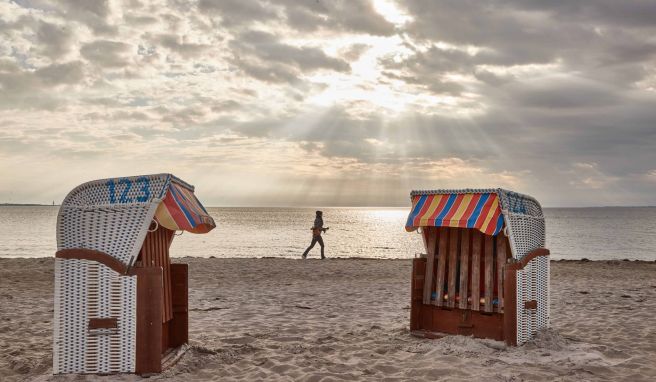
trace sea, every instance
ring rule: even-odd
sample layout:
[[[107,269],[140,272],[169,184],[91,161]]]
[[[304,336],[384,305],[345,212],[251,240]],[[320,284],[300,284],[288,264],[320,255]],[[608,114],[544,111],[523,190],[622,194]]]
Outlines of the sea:
[[[245,208],[207,208],[217,223],[217,228],[207,234],[197,235],[185,232],[174,239],[170,255],[176,257],[259,258],[263,257],[286,258],[300,258],[304,250],[310,243],[315,208]],[[627,260],[656,261],[656,207],[598,207],[594,208],[548,208],[544,209],[547,231],[547,246],[551,251],[552,259]],[[330,229],[323,235],[327,257],[358,258],[409,259],[424,251],[421,237],[415,232],[406,232],[404,228],[409,208],[337,208],[324,208],[324,226]],[[57,206],[0,206],[0,257],[52,257],[56,250],[56,230]],[[320,254],[318,244],[309,254],[308,258],[318,258]]]

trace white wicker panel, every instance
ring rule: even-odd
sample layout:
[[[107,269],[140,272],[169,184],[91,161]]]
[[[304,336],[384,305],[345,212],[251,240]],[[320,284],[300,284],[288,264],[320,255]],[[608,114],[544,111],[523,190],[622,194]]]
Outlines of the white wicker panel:
[[[104,252],[117,259],[128,266],[131,260],[138,252],[143,242],[146,232],[155,212],[157,204],[153,202],[148,204],[144,203],[106,206],[102,207],[74,207],[62,206],[59,213],[58,226],[58,249],[77,248],[83,248],[96,250]]]
[[[545,247],[545,228],[544,219],[520,214],[516,214],[504,212],[506,223],[511,240],[511,249],[514,258],[520,260],[529,253],[535,249]]]
[[[537,315],[536,319],[537,321],[536,326],[538,330],[548,327],[550,316],[550,261],[549,257],[539,257],[533,260],[537,262],[535,270],[536,299],[538,303]]]
[[[178,179],[168,174],[140,176],[98,180],[82,184],[69,193],[63,203],[58,215],[57,232],[58,249],[79,248],[93,249],[104,252],[117,259],[126,265],[131,266],[139,251],[156,210],[172,179]]]
[[[511,250],[513,257],[519,260],[534,249],[545,247],[545,230],[544,219],[541,206],[536,200],[528,196],[505,190],[499,189],[498,192],[500,199],[502,211],[505,219],[507,233],[510,238]]]
[[[65,373],[81,373],[85,371],[86,331],[88,319],[86,306],[87,298],[86,276],[88,262],[77,260],[71,260],[55,259],[55,284],[56,288],[55,295],[59,297],[55,304],[54,319],[54,333],[53,370],[54,374]]]
[[[55,308],[55,345],[53,367],[55,373],[105,373],[134,372],[136,331],[136,276],[121,276],[109,268],[95,261],[70,259],[56,259],[56,295],[60,296]],[[119,329],[89,330],[88,323],[90,318],[111,318],[117,318]]]
[[[517,272],[517,343],[520,345],[531,339],[538,330],[548,327],[549,320],[549,261],[548,257],[537,257],[529,262],[523,270]],[[537,300],[537,309],[524,309],[525,301]]]

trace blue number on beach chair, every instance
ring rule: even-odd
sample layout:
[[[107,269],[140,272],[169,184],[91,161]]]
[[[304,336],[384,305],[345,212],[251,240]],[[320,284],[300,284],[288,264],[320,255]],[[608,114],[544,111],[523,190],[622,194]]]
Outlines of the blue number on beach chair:
[[[141,185],[141,190],[143,194],[137,197],[137,201],[140,202],[144,202],[148,201],[150,197],[149,180],[149,179],[145,177],[141,177],[137,179],[137,183]]]
[[[125,184],[126,186],[121,194],[119,201],[121,203],[128,203],[132,202],[131,198],[128,197],[128,193],[132,187],[132,183],[129,179],[125,178],[121,178],[120,180],[119,178],[118,184]]]
[[[108,187],[109,194],[110,204],[112,204],[116,203],[115,192],[115,184],[112,178],[105,183]]]
[[[150,188],[150,182],[148,178],[144,177],[140,177],[135,181],[141,186],[140,191],[143,193],[135,198],[139,202],[145,202],[149,200],[151,195]],[[132,187],[132,183],[129,179],[125,178],[121,178],[117,181],[119,185],[126,185],[121,194],[119,198],[118,203],[131,203],[133,199],[127,196]],[[117,203],[116,196],[116,184],[112,178],[105,183],[107,185],[109,194],[110,204],[114,204]]]

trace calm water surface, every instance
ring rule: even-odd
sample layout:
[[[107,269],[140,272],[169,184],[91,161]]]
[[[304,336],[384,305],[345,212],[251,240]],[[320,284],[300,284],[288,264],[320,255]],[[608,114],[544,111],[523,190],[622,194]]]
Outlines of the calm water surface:
[[[559,208],[545,209],[547,228],[547,245],[554,259],[627,259],[656,260],[656,207],[609,207],[605,208]],[[299,257],[311,239],[310,229],[314,219],[314,209],[302,208],[208,208],[217,223],[218,228],[206,235],[184,234],[175,238],[172,248],[172,256],[225,257]],[[331,228],[324,236],[327,257],[410,258],[424,249],[419,234],[405,232],[404,226],[409,208],[324,208],[324,225]],[[2,206],[0,210],[0,257],[44,257],[53,255],[56,248],[55,230],[58,207],[20,207]],[[319,249],[317,245],[308,257],[319,257]]]

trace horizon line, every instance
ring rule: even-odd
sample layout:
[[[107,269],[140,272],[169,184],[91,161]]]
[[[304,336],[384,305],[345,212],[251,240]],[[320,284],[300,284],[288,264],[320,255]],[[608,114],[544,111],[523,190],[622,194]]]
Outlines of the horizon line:
[[[412,206],[390,205],[385,206],[377,205],[295,205],[209,205],[205,208],[300,208],[304,209],[325,208],[407,208]],[[541,206],[545,209],[566,208],[649,208],[654,208],[656,205],[590,205],[588,206]],[[27,207],[32,206],[55,207],[61,206],[61,204],[24,203],[17,203],[1,202],[0,206],[22,206]]]

